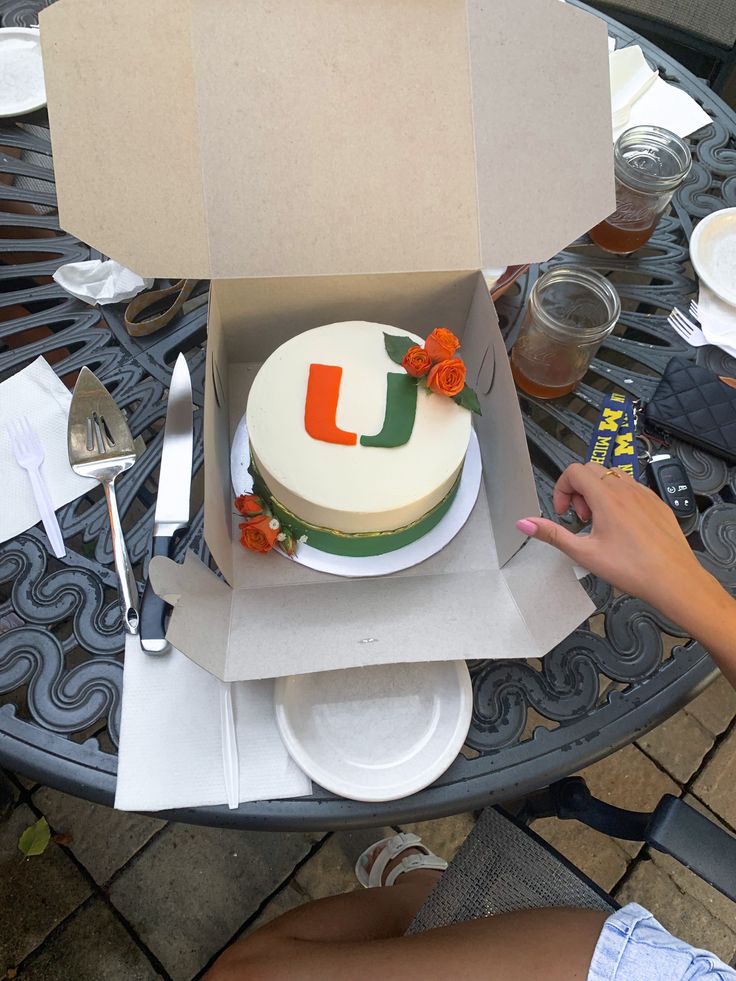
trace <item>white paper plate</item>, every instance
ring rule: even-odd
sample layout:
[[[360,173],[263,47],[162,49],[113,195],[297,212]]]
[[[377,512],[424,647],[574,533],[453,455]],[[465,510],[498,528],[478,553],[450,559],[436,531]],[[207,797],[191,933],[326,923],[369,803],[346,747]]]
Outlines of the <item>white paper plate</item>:
[[[701,280],[722,299],[729,304],[736,305],[736,208],[728,208],[714,212],[702,220],[696,228],[690,241],[690,254],[693,266]]]
[[[350,799],[369,802],[394,800],[411,795],[432,783],[453,763],[466,738],[472,715],[472,685],[465,661],[417,663],[365,667],[279,678],[275,682],[274,702],[278,727],[289,754],[311,779],[331,792]]]
[[[359,558],[331,554],[304,544],[299,545],[294,557],[283,556],[318,571],[346,577],[360,577],[388,575],[421,563],[444,548],[460,531],[473,510],[481,484],[482,468],[479,444],[474,430],[471,426],[470,442],[457,493],[446,514],[428,533],[416,541],[386,554]],[[251,492],[253,480],[247,470],[250,460],[247,428],[244,415],[236,429],[231,448],[231,479],[235,496]]]
[[[5,117],[23,114],[42,107],[46,104],[46,100],[39,30],[35,28],[11,27],[0,29],[0,116]]]

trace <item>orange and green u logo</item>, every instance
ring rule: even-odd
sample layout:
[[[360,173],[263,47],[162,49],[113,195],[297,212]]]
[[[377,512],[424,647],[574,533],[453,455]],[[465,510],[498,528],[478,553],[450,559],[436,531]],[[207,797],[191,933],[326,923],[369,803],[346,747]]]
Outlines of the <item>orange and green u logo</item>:
[[[310,364],[305,409],[305,429],[313,439],[343,445],[357,445],[357,434],[340,429],[337,424],[336,419],[343,368],[334,365]],[[361,435],[360,445],[390,448],[401,446],[408,442],[412,432],[416,413],[417,387],[416,381],[406,373],[387,372],[386,404],[383,425],[379,433],[371,436]]]

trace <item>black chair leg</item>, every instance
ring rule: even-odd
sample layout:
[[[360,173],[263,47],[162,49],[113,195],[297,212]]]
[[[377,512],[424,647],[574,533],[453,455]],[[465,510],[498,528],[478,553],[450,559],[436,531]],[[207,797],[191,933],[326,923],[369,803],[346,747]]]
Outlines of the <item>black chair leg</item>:
[[[732,900],[736,901],[736,839],[682,800],[667,793],[652,812],[638,812],[620,808],[594,797],[582,777],[569,777],[555,783],[544,790],[529,796],[517,813],[525,823],[539,817],[555,816],[563,820],[576,820],[610,837],[645,842],[648,846],[673,857]]]
[[[6,820],[12,811],[15,800],[15,791],[13,785],[0,769],[0,821]]]
[[[724,60],[719,65],[711,83],[711,87],[718,95],[722,95],[729,82],[736,72],[736,48],[734,48]]]

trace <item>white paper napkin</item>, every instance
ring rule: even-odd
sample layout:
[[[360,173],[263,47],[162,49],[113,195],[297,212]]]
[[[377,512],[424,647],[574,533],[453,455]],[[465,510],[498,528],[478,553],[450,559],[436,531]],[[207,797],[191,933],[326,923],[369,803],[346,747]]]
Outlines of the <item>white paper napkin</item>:
[[[115,807],[124,810],[156,810],[226,803],[220,721],[220,681],[174,648],[161,657],[144,654],[137,637],[126,636],[122,715]],[[240,765],[240,802],[305,796],[311,793],[311,782],[288,755],[277,729],[273,705],[273,681],[234,682],[232,692]]]
[[[706,286],[701,283],[699,292],[698,307],[698,317],[702,331],[709,343],[719,347],[728,354],[736,358],[736,308],[722,300]]]
[[[648,65],[640,47],[633,45],[610,52],[610,63],[614,142],[626,129],[639,125],[654,125],[666,128],[683,138],[712,122],[711,118],[690,95],[680,88],[666,82]]]
[[[79,299],[92,305],[98,304],[102,305],[131,299],[139,293],[153,285],[154,279],[145,279],[115,261],[110,259],[105,261],[93,260],[66,264],[59,267],[52,278],[69,293]]]
[[[2,493],[3,506],[0,510],[0,541],[6,541],[36,524],[40,518],[27,473],[15,461],[6,427],[11,420],[26,416],[38,435],[44,450],[44,462],[41,469],[55,510],[87,492],[98,484],[95,480],[78,476],[69,465],[67,450],[67,421],[72,396],[45,360],[40,356],[34,363],[0,384],[0,457],[3,484]]]
[[[648,64],[640,47],[634,45],[622,49],[609,57],[612,109],[612,118],[614,129],[627,124],[630,116],[633,103],[641,98],[658,77],[657,73]]]
[[[496,267],[483,269],[483,273],[488,289],[491,291],[506,270],[506,266],[503,267]]]

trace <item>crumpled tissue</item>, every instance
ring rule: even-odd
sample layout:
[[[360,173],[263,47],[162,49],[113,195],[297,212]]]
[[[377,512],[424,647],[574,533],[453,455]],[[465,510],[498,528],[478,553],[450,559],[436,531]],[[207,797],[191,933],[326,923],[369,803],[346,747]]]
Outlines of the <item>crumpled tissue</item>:
[[[52,278],[69,293],[79,299],[92,305],[102,305],[129,300],[154,284],[154,279],[142,277],[112,259],[103,261],[97,260],[69,263],[59,267]]]

